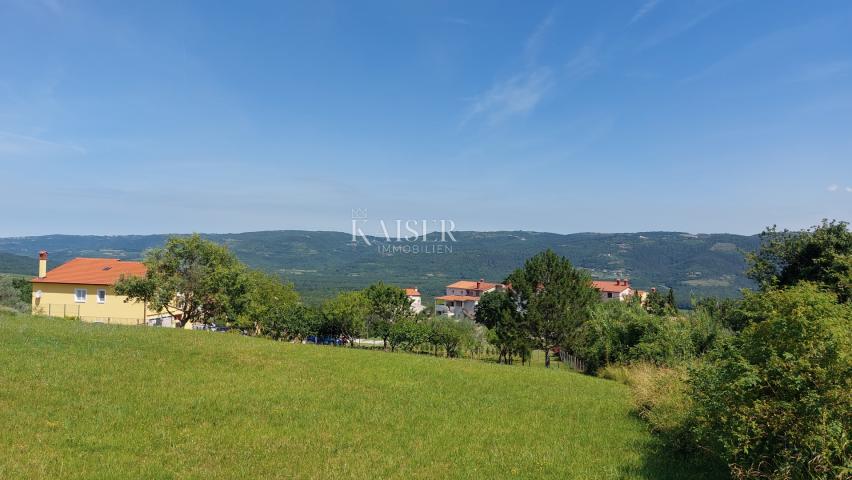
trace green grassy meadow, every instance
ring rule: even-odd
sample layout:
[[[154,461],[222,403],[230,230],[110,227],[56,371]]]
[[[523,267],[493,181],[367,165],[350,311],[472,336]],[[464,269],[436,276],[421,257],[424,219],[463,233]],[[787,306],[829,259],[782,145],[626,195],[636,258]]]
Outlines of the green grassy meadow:
[[[85,324],[74,321],[0,314],[0,478],[390,478],[623,478],[627,479],[724,478],[722,474],[662,450],[643,422],[631,415],[627,388],[615,382],[585,376],[565,370],[505,366],[470,360],[451,360],[420,355],[283,343],[228,334],[151,328]]]

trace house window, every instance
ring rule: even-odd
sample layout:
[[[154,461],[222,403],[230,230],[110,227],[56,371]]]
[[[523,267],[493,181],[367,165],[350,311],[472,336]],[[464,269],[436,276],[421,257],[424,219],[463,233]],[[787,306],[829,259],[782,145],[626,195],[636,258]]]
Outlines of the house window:
[[[106,295],[106,290],[104,289],[98,289],[97,294],[97,302],[101,304],[105,303]]]
[[[613,298],[613,294],[612,292],[608,292],[607,295],[608,298]]]
[[[75,289],[75,302],[80,303],[85,303],[87,298],[87,290],[78,288],[79,289]]]

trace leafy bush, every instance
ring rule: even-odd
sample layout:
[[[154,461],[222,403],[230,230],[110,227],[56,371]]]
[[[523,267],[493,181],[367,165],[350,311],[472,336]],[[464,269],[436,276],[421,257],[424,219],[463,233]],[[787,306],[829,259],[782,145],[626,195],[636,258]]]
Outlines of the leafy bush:
[[[639,305],[626,302],[608,302],[598,305],[593,312],[590,320],[582,324],[571,338],[569,349],[585,361],[589,371],[593,372],[604,366],[615,363],[648,362],[659,365],[672,366],[681,364],[708,350],[720,338],[727,336],[729,332],[706,313],[696,313],[686,316],[659,317],[649,313]]]
[[[449,317],[436,317],[428,322],[428,332],[429,343],[436,347],[442,347],[445,351],[447,357],[459,357],[464,350],[471,347],[476,340],[476,327],[474,322],[468,319],[462,319],[456,320]]]
[[[398,348],[409,351],[428,342],[430,337],[429,325],[419,323],[414,319],[403,319],[391,325],[389,329],[388,342],[392,352]]]
[[[847,222],[822,220],[821,224],[805,231],[779,231],[774,227],[766,229],[761,235],[761,247],[756,251],[746,256],[750,265],[747,275],[756,281],[764,289],[791,286],[804,281],[817,283],[823,288],[835,293],[841,302],[852,302],[852,235]]]
[[[700,442],[718,452],[729,465],[736,478],[849,478],[852,455],[849,433],[852,429],[852,313],[852,306],[839,304],[833,294],[821,292],[817,286],[805,283],[788,289],[746,294],[742,305],[751,322],[737,337],[722,345],[709,355],[710,361],[694,370],[690,381],[695,402],[696,433]]]
[[[10,309],[19,312],[29,312],[31,308],[30,303],[26,302],[22,299],[21,291],[13,278],[5,276],[0,276],[0,306],[8,307]]]

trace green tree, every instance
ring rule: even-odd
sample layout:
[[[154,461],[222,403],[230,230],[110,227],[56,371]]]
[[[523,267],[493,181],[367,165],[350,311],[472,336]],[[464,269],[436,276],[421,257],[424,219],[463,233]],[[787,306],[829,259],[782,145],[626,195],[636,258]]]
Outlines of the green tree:
[[[256,270],[247,270],[246,274],[247,288],[243,308],[237,318],[236,327],[243,329],[251,329],[255,335],[261,335],[263,320],[271,315],[272,310],[283,305],[292,305],[298,303],[301,299],[292,284],[282,282],[278,277]]]
[[[534,345],[545,351],[545,365],[549,367],[551,350],[558,346],[567,346],[569,337],[572,331],[588,319],[592,308],[599,300],[599,293],[592,286],[590,276],[584,271],[574,268],[568,259],[559,256],[549,249],[527,260],[522,268],[513,272],[504,282],[510,285],[509,294],[519,314],[527,326]]]
[[[740,334],[713,351],[708,362],[692,372],[691,382],[695,404],[696,433],[701,444],[718,452],[729,465],[737,478],[846,478],[852,459],[852,445],[848,434],[852,429],[852,336],[852,305],[838,304],[835,294],[820,291],[816,284],[804,283],[794,287],[762,293],[746,293],[742,306],[751,321]]]
[[[299,303],[293,304],[284,303],[275,306],[270,310],[268,315],[261,319],[261,335],[277,340],[303,340],[310,336],[315,336],[319,334],[322,326],[322,315],[317,309]]]
[[[676,314],[678,310],[677,305],[674,294],[674,290],[671,288],[669,288],[666,298],[666,307],[672,314]]]
[[[762,245],[757,251],[746,256],[750,265],[746,274],[758,283],[764,290],[769,288],[791,286],[803,281],[808,281],[816,283],[835,293],[841,302],[852,302],[852,235],[846,222],[823,220],[821,224],[804,231],[793,232],[788,230],[778,231],[774,226],[765,230],[761,235]]]
[[[197,234],[185,237],[170,237],[163,248],[155,248],[145,253],[144,260],[147,270],[145,277],[126,277],[119,280],[115,287],[116,294],[127,296],[129,301],[144,301],[152,310],[164,310],[174,316],[180,315],[183,322],[226,323],[235,321],[245,308],[246,298],[250,285],[246,269],[226,247],[203,239]]]
[[[440,316],[432,319],[429,323],[429,341],[436,346],[443,347],[447,357],[459,357],[465,349],[470,347],[475,341],[475,324],[472,320],[464,318],[456,320],[456,319],[444,316]]]
[[[336,338],[342,338],[351,343],[357,336],[362,335],[366,327],[366,319],[370,312],[371,304],[364,292],[354,291],[356,292],[343,292],[325,302],[321,309],[324,320],[323,333]]]
[[[387,285],[381,281],[371,285],[363,291],[370,304],[369,324],[371,334],[383,338],[384,348],[387,348],[387,342],[390,331],[390,326],[395,322],[411,316],[411,301],[406,295],[404,290],[398,287]]]
[[[677,314],[676,306],[674,306],[674,299],[672,290],[670,288],[668,294],[664,297],[656,288],[652,288],[645,300],[645,307],[647,311],[653,315],[662,316]]]
[[[20,312],[29,312],[31,308],[31,304],[23,301],[22,298],[21,291],[16,287],[14,279],[10,277],[0,275],[0,306],[7,307]]]
[[[429,331],[428,324],[420,322],[415,318],[407,318],[396,322],[390,326],[388,342],[392,352],[399,348],[409,351],[413,350],[418,346],[428,342],[429,338]]]
[[[12,284],[19,292],[21,301],[29,306],[32,301],[32,284],[29,278],[21,277],[12,277]]]
[[[523,355],[529,348],[529,331],[510,296],[506,291],[492,291],[482,295],[475,311],[475,320],[490,330],[489,340],[498,350],[498,363],[510,364],[514,355]]]

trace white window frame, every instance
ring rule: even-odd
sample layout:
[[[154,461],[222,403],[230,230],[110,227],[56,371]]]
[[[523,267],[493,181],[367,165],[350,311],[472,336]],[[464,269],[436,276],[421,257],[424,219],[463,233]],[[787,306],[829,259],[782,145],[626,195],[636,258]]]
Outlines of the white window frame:
[[[87,289],[83,288],[76,288],[75,291],[75,302],[78,303],[86,303],[87,299]],[[80,294],[82,291],[82,297]]]
[[[97,303],[102,304],[104,304],[106,300],[106,289],[98,289],[97,292]]]

